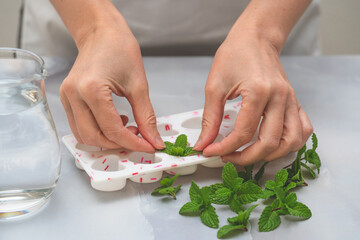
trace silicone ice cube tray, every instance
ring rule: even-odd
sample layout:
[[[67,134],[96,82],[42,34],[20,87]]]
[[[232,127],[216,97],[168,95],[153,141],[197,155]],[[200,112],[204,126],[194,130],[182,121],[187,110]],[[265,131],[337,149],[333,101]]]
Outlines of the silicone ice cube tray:
[[[62,138],[65,145],[75,158],[75,163],[78,168],[85,170],[90,177],[92,187],[101,191],[114,191],[119,190],[125,187],[127,179],[140,183],[149,183],[159,181],[162,177],[163,171],[172,174],[188,175],[194,173],[197,169],[198,164],[208,167],[221,167],[224,165],[220,157],[216,156],[210,157],[205,157],[201,154],[184,157],[177,157],[158,152],[151,154],[140,152],[132,152],[128,150],[120,149],[106,149],[78,144],[73,135],[67,135]],[[203,109],[156,118],[159,132],[164,141],[174,142],[179,134],[186,134],[188,138],[188,145],[193,147],[201,131],[201,124]],[[214,141],[220,141],[232,131],[241,102],[233,102],[225,105],[223,120],[217,137]],[[134,123],[129,125],[135,125]]]

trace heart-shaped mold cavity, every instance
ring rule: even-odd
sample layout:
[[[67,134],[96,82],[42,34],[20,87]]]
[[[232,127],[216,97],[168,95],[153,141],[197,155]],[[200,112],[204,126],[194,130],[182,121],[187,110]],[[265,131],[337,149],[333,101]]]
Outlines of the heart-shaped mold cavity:
[[[158,125],[157,126],[158,130],[160,135],[163,136],[173,136],[178,134],[180,133],[172,128],[172,124],[168,123],[163,123]]]
[[[234,110],[228,110],[224,112],[223,119],[224,122],[233,122],[235,121],[237,116],[237,112]]]
[[[182,127],[190,129],[201,129],[202,123],[202,118],[200,117],[195,117],[188,119],[184,121],[181,125]]]
[[[93,146],[77,143],[75,147],[77,147],[75,148],[82,151],[91,152],[102,151],[103,149],[99,147],[95,146]]]
[[[145,153],[141,152],[134,152],[129,155],[129,161],[139,164],[150,164],[159,163],[163,160],[162,159],[154,154]]]
[[[94,162],[95,163],[91,166],[94,170],[110,172],[119,171],[125,169],[125,166],[121,165],[123,164],[120,164],[118,159],[112,159],[108,156],[101,158]]]

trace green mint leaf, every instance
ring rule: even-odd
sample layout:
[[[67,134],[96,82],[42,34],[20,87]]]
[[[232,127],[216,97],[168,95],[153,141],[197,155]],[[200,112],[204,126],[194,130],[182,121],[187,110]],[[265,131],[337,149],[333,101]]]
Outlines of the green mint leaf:
[[[312,149],[311,149],[305,152],[305,159],[306,161],[315,165],[317,169],[319,175],[320,171],[321,163],[320,158],[316,152]]]
[[[165,188],[165,186],[161,186],[159,187],[154,190],[152,190],[154,191],[150,194],[154,196],[156,195],[160,195],[159,192],[161,189]]]
[[[271,206],[273,211],[275,211],[277,209],[281,208],[281,203],[279,199],[275,199],[272,203]]]
[[[175,175],[169,178],[169,186],[172,186],[177,178],[181,175],[178,174],[176,175]]]
[[[262,188],[255,184],[251,182],[245,182],[240,186],[239,191],[238,199],[242,204],[246,204],[257,201],[259,199],[263,196],[263,192]]]
[[[292,189],[296,187],[296,183],[295,182],[291,182],[285,187],[285,191],[287,192]]]
[[[224,188],[224,184],[222,183],[217,183],[213,184],[209,186],[211,190],[212,193],[214,193],[219,189]]]
[[[315,151],[318,146],[318,141],[317,137],[315,133],[313,133],[312,136],[312,149]]]
[[[240,230],[247,231],[247,230],[246,226],[242,225],[225,225],[223,226],[218,230],[217,235],[218,238],[222,238],[226,236],[229,233],[235,230]]]
[[[243,207],[240,201],[238,200],[236,195],[233,195],[231,199],[230,200],[229,205],[230,209],[236,213],[240,213],[238,212],[243,211]]]
[[[167,149],[173,147],[174,144],[168,141],[164,141],[164,143],[166,147],[165,149]]]
[[[297,202],[292,205],[294,206],[289,206],[287,203],[286,206],[288,210],[290,215],[296,216],[307,219],[311,217],[312,215],[311,211],[306,205],[299,202]]]
[[[296,193],[289,193],[285,198],[285,203],[290,206],[292,206],[295,202],[296,204],[297,198]]]
[[[243,178],[238,177],[234,179],[233,184],[231,188],[234,192],[238,192],[240,187],[241,187],[242,184],[244,180]],[[249,181],[251,181],[250,179]]]
[[[242,171],[238,172],[238,175],[239,177],[244,179],[244,181],[248,181],[252,179],[252,170],[254,165],[248,165],[250,166],[246,166],[244,167],[245,171]]]
[[[302,154],[306,151],[306,144],[298,151],[296,159],[301,159]]]
[[[312,178],[316,178],[316,174],[315,173],[309,166],[302,162],[301,161],[301,166],[308,170],[309,173],[311,174]]]
[[[191,150],[194,148],[190,147],[186,147],[188,148],[185,148],[184,152],[184,156],[187,156],[195,154],[199,154],[202,153],[197,151]]]
[[[262,198],[263,199],[267,199],[276,194],[275,193],[273,190],[264,189],[262,195],[261,199]]]
[[[164,188],[159,190],[159,193],[162,194],[171,194],[169,193],[174,192],[174,188],[172,187],[166,187]]]
[[[171,152],[172,150],[172,154],[170,155],[179,156],[183,156],[184,152],[184,149],[180,147],[174,147],[176,146],[172,147]]]
[[[193,213],[200,212],[202,209],[202,204],[194,202],[187,202],[187,203],[183,205],[179,211],[180,214]]]
[[[219,224],[219,221],[218,216],[215,211],[215,209],[213,206],[209,205],[208,208],[207,208],[201,213],[200,217],[202,222],[207,226],[213,228],[218,228]]]
[[[267,180],[265,184],[266,188],[268,188],[270,190],[274,190],[276,185],[276,183],[272,180]]]
[[[270,162],[265,162],[261,167],[256,174],[254,179],[258,182],[259,182],[263,175],[265,170],[265,166]]]
[[[190,197],[191,201],[199,203],[203,203],[203,200],[201,191],[197,184],[193,181],[190,187],[189,192]]]
[[[286,192],[284,191],[283,187],[279,187],[277,186],[274,190],[275,193],[277,198],[282,202],[284,201],[286,196]]]
[[[161,185],[165,187],[171,186],[173,184],[170,183],[171,181],[169,177],[164,177],[160,182]]]
[[[211,192],[211,188],[208,186],[204,186],[206,187],[203,187],[200,189],[203,202],[205,206],[207,206],[211,204],[211,197],[210,199]]]
[[[228,204],[232,195],[232,191],[230,189],[226,188],[221,188],[216,191],[215,194],[212,195],[212,200],[211,198],[212,203],[223,205],[224,205]]]
[[[278,211],[273,211],[272,206],[267,206],[263,211],[260,217],[258,223],[260,233],[261,232],[268,232],[273,230],[279,226],[281,222],[280,218],[277,212]]]
[[[175,195],[180,189],[182,185],[181,184],[179,185],[176,187],[175,187],[174,191]]]
[[[231,217],[227,219],[230,224],[233,225],[239,225],[240,224],[238,216],[234,216],[236,217]],[[240,212],[242,212],[241,210]]]
[[[234,181],[238,176],[238,174],[235,167],[232,163],[228,162],[228,164],[227,162],[223,168],[222,173],[222,179],[225,186],[225,187],[230,188],[232,187]]]
[[[184,134],[182,134],[178,136],[176,140],[174,145],[175,147],[179,147],[183,149],[185,149],[187,146],[187,136]]]
[[[249,207],[249,208],[244,211],[239,213],[238,218],[239,216],[239,220],[241,224],[247,226],[251,212],[259,205],[257,204],[255,205],[253,205]]]
[[[283,169],[282,169],[278,171],[275,176],[275,180],[276,186],[282,187],[283,186],[284,186],[288,178],[288,174],[287,170]]]

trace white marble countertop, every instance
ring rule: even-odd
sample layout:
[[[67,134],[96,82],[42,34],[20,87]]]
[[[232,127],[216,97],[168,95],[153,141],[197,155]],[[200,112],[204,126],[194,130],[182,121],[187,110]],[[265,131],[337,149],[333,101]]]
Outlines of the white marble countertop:
[[[281,226],[270,233],[259,233],[256,220],[264,206],[258,207],[251,218],[251,231],[246,234],[239,234],[233,239],[330,239],[356,239],[360,234],[360,151],[359,143],[360,133],[360,56],[338,56],[336,57],[283,57],[282,62],[299,100],[312,122],[319,141],[318,151],[322,161],[322,171],[317,179],[308,181],[308,187],[297,190],[298,199],[312,209],[313,217],[305,221],[293,221],[283,217]],[[142,239],[216,239],[216,230],[205,227],[198,217],[185,217],[178,214],[180,206],[188,201],[188,189],[193,179],[202,187],[220,180],[221,170],[202,167],[193,175],[180,177],[177,183],[182,183],[184,187],[176,202],[150,196],[150,191],[160,184],[140,184],[129,182],[123,190],[115,192],[102,192],[92,189],[88,175],[76,168],[72,156],[62,144],[62,167],[60,179],[50,202],[42,211],[33,216],[16,221],[0,222],[0,239],[38,239],[84,239],[88,240],[97,239]],[[204,87],[212,59],[208,57],[146,57],[144,62],[150,89],[150,96],[157,116],[172,114],[202,108],[204,103]],[[60,138],[71,133],[65,114],[60,102],[58,90],[62,80],[69,70],[63,59],[47,59],[49,76],[46,82],[47,97]],[[291,160],[294,156],[288,156],[268,165],[264,178],[273,178],[275,172]],[[220,225],[225,224],[226,218],[235,215],[229,211],[220,211]],[[130,113],[130,108],[123,100],[117,100],[116,106]]]

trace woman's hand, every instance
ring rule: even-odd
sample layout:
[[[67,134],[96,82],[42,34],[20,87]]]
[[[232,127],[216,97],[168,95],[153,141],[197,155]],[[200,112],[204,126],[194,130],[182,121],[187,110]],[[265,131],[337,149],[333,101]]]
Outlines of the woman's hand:
[[[206,85],[205,94],[206,99],[203,117],[202,132],[194,149],[203,151],[204,155],[221,155],[224,161],[229,161],[242,165],[248,165],[260,160],[270,161],[300,149],[306,142],[313,130],[312,126],[306,114],[297,100],[294,92],[280,62],[278,49],[268,41],[263,41],[244,34],[241,38],[237,35],[233,37],[229,35],[217,52],[214,59]],[[235,98],[242,95],[242,104],[236,120],[234,130],[220,142],[212,143],[218,133],[223,116],[224,105],[226,100]],[[252,139],[260,121],[263,116],[258,138],[256,142],[241,152],[236,152],[236,150],[247,143]]]
[[[132,150],[150,152],[154,152],[154,148],[161,149],[165,146],[159,135],[156,125],[156,118],[149,98],[147,81],[142,61],[140,49],[136,40],[128,28],[104,28],[93,31],[77,42],[79,53],[74,65],[69,74],[63,82],[60,89],[60,97],[67,114],[70,126],[78,142],[108,148],[117,148],[122,147]],[[126,97],[131,105],[138,128],[134,127],[125,127],[128,118],[119,115],[113,103],[112,93],[122,97]],[[140,132],[143,138],[136,136]]]

